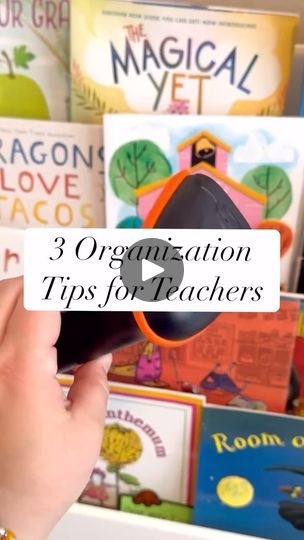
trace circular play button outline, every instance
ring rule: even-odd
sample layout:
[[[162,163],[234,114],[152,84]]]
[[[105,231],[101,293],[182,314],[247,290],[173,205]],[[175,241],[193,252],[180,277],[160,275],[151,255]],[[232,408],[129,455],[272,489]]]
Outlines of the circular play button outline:
[[[134,298],[146,302],[157,302],[169,299],[172,294],[176,293],[183,280],[184,274],[184,265],[182,257],[174,246],[169,242],[156,238],[151,237],[137,242],[131,245],[125,253],[123,257],[120,272],[123,284],[129,291]],[[143,264],[146,260],[150,263],[151,279],[143,279]],[[155,265],[155,273],[153,277],[152,265]]]

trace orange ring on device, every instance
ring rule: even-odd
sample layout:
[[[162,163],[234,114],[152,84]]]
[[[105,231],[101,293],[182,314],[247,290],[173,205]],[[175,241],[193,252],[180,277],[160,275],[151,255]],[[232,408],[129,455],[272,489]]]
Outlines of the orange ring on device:
[[[168,202],[186,177],[191,172],[188,170],[184,170],[171,177],[166,185],[143,223],[143,228],[153,228]],[[178,347],[186,344],[191,341],[196,337],[203,333],[205,329],[203,329],[190,337],[182,340],[171,340],[163,338],[154,332],[149,325],[145,316],[144,312],[133,312],[133,315],[138,326],[143,335],[150,341],[160,346],[167,347]]]

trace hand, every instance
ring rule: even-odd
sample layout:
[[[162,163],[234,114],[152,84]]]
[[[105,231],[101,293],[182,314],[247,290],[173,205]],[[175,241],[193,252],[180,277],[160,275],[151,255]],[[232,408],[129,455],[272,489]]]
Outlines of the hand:
[[[57,352],[55,346],[60,330],[60,313],[28,312],[23,308],[23,282],[21,278],[0,281],[0,431],[1,435],[0,452],[0,526],[13,530],[19,540],[45,540],[51,530],[69,507],[79,496],[85,487],[99,455],[108,393],[106,373],[109,367],[109,357],[86,364],[77,370],[74,383],[66,399],[56,379],[57,365]]]

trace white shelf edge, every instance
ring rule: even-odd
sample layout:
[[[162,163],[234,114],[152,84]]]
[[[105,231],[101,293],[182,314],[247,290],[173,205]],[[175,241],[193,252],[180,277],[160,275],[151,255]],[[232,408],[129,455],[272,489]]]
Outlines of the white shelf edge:
[[[259,540],[250,535],[250,537],[229,532],[206,528],[154,518],[98,507],[82,504],[74,504],[55,530],[53,535],[50,536],[49,540],[60,540],[68,536],[78,540],[76,530],[72,530],[72,526],[77,526],[78,519],[92,525],[92,533],[94,529],[94,532],[90,537],[94,540],[100,537],[105,540],[111,537],[103,533],[111,530],[111,523],[116,530],[121,529],[121,534],[123,538],[130,537],[126,535],[128,528],[134,540],[144,540],[145,536],[145,532],[152,531],[155,537],[166,539],[167,535],[170,539],[174,536],[178,540],[254,540]],[[60,533],[65,527],[64,536],[60,536]],[[71,531],[67,530],[71,525]]]

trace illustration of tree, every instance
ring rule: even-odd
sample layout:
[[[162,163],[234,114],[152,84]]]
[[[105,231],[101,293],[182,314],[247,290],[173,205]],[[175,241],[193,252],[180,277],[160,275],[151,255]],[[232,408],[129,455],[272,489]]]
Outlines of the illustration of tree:
[[[134,191],[139,188],[171,175],[172,171],[171,164],[162,151],[156,144],[148,140],[137,140],[125,144],[116,150],[112,158],[110,164],[110,179],[113,190],[117,197],[131,206],[137,206],[138,201]]]
[[[110,424],[105,427],[100,455],[107,463],[107,472],[115,474],[116,500],[118,503],[120,490],[120,481],[121,481],[128,485],[137,486],[141,485],[136,477],[121,471],[124,467],[137,461],[141,456],[143,449],[142,443],[140,437],[134,430],[126,428],[117,423],[113,424]]]
[[[263,219],[281,219],[287,212],[292,202],[292,186],[289,177],[283,168],[275,165],[261,165],[247,172],[242,181],[243,184],[253,189],[257,192],[264,194],[268,199],[263,211]]]

